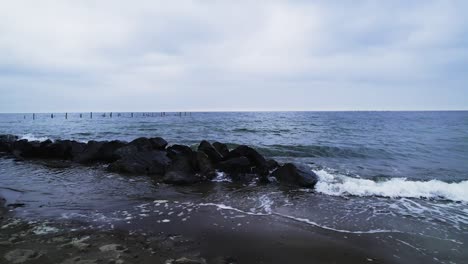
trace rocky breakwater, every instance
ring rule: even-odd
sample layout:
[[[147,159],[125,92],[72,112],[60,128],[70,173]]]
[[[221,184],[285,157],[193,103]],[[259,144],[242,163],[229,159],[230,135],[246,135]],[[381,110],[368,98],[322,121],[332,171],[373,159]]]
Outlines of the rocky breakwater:
[[[0,153],[22,160],[43,160],[54,161],[57,166],[73,163],[88,164],[98,163],[109,164],[107,168],[111,171],[124,174],[148,175],[159,181],[170,184],[187,185],[212,180],[220,172],[224,173],[234,181],[245,182],[257,181],[263,184],[267,184],[273,181],[284,185],[313,188],[317,181],[317,176],[311,171],[291,163],[281,164],[272,159],[267,159],[254,149],[246,145],[242,145],[230,150],[227,145],[219,142],[212,143],[203,140],[196,149],[183,145],[176,144],[168,146],[168,142],[162,138],[138,138],[130,142],[116,141],[90,141],[86,143],[70,140],[63,140],[29,141],[13,135],[0,135]]]

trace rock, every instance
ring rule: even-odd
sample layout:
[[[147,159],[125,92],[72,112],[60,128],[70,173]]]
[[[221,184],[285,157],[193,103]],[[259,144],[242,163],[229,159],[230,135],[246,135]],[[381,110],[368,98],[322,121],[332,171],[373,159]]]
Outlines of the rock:
[[[121,141],[115,140],[114,141],[106,142],[101,146],[97,154],[96,160],[104,162],[113,162],[119,159],[121,157],[120,156],[116,154],[116,151],[122,147],[126,145],[126,143]]]
[[[167,148],[167,154],[170,159],[174,160],[178,158],[179,157],[184,156],[188,157],[189,156],[191,157],[193,154],[193,152],[191,148],[189,147],[188,146],[175,144]]]
[[[217,163],[221,161],[223,157],[221,155],[208,141],[204,140],[202,140],[198,148],[198,151],[204,152],[212,162],[216,164]]]
[[[167,148],[168,143],[167,141],[160,137],[155,137],[157,138],[151,138],[149,139],[151,144],[152,144],[153,149],[160,150],[165,150],[166,146]]]
[[[10,152],[11,150],[11,148],[14,142],[18,140],[18,137],[13,135],[8,134],[6,135],[0,135],[0,152]]]
[[[74,161],[85,164],[88,163],[95,162],[99,160],[99,152],[100,148],[107,142],[89,141],[83,151],[74,157]]]
[[[304,187],[309,188],[313,188],[317,182],[318,178],[316,174],[308,169],[300,168],[296,167],[293,163],[287,163],[275,170],[272,174],[278,181],[283,184]]]
[[[34,158],[36,158],[40,156],[41,150],[41,142],[37,141],[29,141],[25,139],[23,140],[19,140],[14,142],[12,146],[12,152],[15,157],[19,159]]]
[[[74,160],[80,163],[105,162],[112,162],[118,159],[120,157],[116,153],[117,150],[126,145],[126,143],[121,141],[104,141],[100,142],[96,141],[89,141],[85,148],[81,151],[79,151],[80,147],[79,143],[75,142],[71,145],[70,149],[71,155],[69,156],[73,156]],[[73,151],[73,147],[75,147],[75,151]]]
[[[140,137],[132,141],[127,145],[131,146],[135,146],[140,151],[149,151],[153,150],[153,145],[149,138],[144,137]]]
[[[40,255],[37,251],[25,249],[14,249],[16,250],[9,251],[4,257],[6,260],[12,263],[23,263],[32,259],[36,259],[40,257]]]
[[[199,182],[203,179],[198,175],[195,174],[198,170],[197,158],[195,153],[188,146],[178,145],[173,145],[167,148],[167,154],[172,161],[163,178],[162,177],[162,181],[166,183],[182,185],[190,184]]]
[[[162,151],[153,150],[149,151],[138,151],[135,146],[127,146],[120,149],[116,152],[123,157],[108,166],[108,170],[115,172],[135,174],[160,175],[164,175],[165,172],[170,163],[170,159],[167,157],[166,152]]]
[[[198,151],[196,153],[197,164],[199,173],[208,180],[210,180],[216,177],[216,173],[215,169],[207,155],[204,152]]]
[[[225,161],[218,163],[218,167],[221,171],[226,172],[230,174],[249,173],[253,172],[251,171],[253,166],[248,158],[244,156],[240,156],[242,157],[235,157]]]
[[[219,142],[215,142],[212,144],[215,149],[221,154],[223,158],[227,156],[229,153],[229,149],[226,144],[224,144]]]
[[[267,163],[264,157],[255,150],[252,148],[245,145],[241,145],[233,150],[229,152],[229,153],[225,158],[225,159],[229,159],[241,157],[247,157],[249,160],[256,168],[255,172],[259,174],[261,176],[265,176],[269,174],[268,168],[267,167]]]
[[[87,145],[88,144],[72,140],[59,140],[54,143],[64,145],[65,149],[66,149],[65,156],[66,159],[73,159],[78,156],[86,149]],[[43,142],[44,145],[47,142]]]
[[[279,168],[279,163],[273,159],[269,159],[266,161],[266,165],[268,169],[269,170],[271,171],[277,168],[278,166]]]
[[[40,144],[40,149],[38,154],[37,155],[38,158],[55,159],[66,159],[70,158],[68,143],[68,141],[59,141],[53,142],[50,140],[46,140]]]

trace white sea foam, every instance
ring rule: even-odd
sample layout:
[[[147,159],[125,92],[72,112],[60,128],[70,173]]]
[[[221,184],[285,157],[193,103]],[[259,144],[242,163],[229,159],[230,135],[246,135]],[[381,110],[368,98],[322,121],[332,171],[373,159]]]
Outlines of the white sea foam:
[[[218,208],[218,210],[229,210],[245,214],[250,215],[258,216],[262,216],[271,215],[271,212],[265,213],[248,212],[240,209],[234,208],[234,207],[223,204],[211,203],[200,203],[199,206],[213,206]]]
[[[368,179],[360,179],[338,174],[333,174],[325,170],[313,171],[319,176],[319,180],[316,186],[316,191],[329,195],[340,196],[344,195],[365,196],[378,196],[394,198],[404,197],[409,198],[429,198],[468,202],[468,181],[464,181],[457,183],[448,183],[437,180],[425,181],[413,181],[402,178],[393,178],[386,181],[378,182]]]
[[[215,182],[232,182],[232,180],[223,172],[218,171],[216,173],[216,177],[211,181]]]
[[[399,231],[395,230],[391,230],[379,229],[363,231],[354,231],[339,229],[334,228],[319,224],[309,219],[305,218],[296,217],[288,215],[277,213],[272,213],[275,215],[289,219],[300,222],[315,226],[320,228],[337,232],[346,233],[362,234],[373,233],[389,233],[391,232],[396,233],[394,232],[399,233]]]
[[[48,137],[37,137],[34,135],[29,133],[27,134],[26,134],[20,137],[21,140],[25,139],[29,141],[45,141],[49,139]]]

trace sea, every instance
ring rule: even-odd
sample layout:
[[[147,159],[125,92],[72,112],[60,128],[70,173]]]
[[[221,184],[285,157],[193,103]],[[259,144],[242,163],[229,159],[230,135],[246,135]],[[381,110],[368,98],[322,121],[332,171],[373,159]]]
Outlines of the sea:
[[[25,203],[26,207],[17,209],[17,215],[29,219],[80,219],[100,228],[114,228],[132,221],[141,221],[155,213],[154,206],[164,203],[166,208],[183,204],[194,209],[180,215],[180,221],[190,221],[190,211],[212,206],[219,213],[236,215],[233,221],[241,221],[244,216],[261,217],[266,221],[282,221],[303,227],[305,232],[322,230],[343,236],[366,236],[376,243],[393,250],[390,254],[396,262],[407,263],[401,251],[414,252],[415,263],[423,259],[425,263],[468,263],[468,111],[432,111],[410,112],[386,111],[344,112],[180,112],[118,113],[53,113],[48,113],[24,114],[0,114],[0,134],[13,134],[27,140],[70,139],[86,142],[92,140],[121,140],[130,141],[139,137],[162,137],[172,144],[184,144],[195,147],[203,140],[224,142],[231,148],[241,144],[249,145],[265,156],[281,162],[293,162],[307,167],[318,175],[319,181],[314,189],[285,189],[278,185],[261,186],[254,183],[240,185],[231,181],[220,172],[209,186],[175,187],[155,183],[147,176],[124,176],[107,172],[103,166],[92,167],[50,168],[38,163],[17,161],[10,158],[0,158],[0,189],[10,202]]]

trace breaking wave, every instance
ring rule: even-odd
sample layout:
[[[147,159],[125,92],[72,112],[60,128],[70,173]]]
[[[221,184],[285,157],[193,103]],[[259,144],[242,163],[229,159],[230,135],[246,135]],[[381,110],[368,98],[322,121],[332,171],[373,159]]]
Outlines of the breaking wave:
[[[25,139],[29,141],[45,141],[51,138],[45,137],[38,137],[32,134],[28,133],[29,134],[26,134],[20,137],[21,140],[24,140]]]
[[[319,180],[316,186],[317,191],[324,194],[336,196],[350,195],[357,196],[377,196],[395,198],[415,198],[438,199],[455,201],[460,202],[468,202],[468,181],[464,181],[456,183],[449,183],[437,180],[423,181],[413,181],[402,178],[394,178],[384,181],[377,181],[366,179],[355,178],[338,174],[333,174],[325,170],[316,170],[315,173],[319,176]]]

